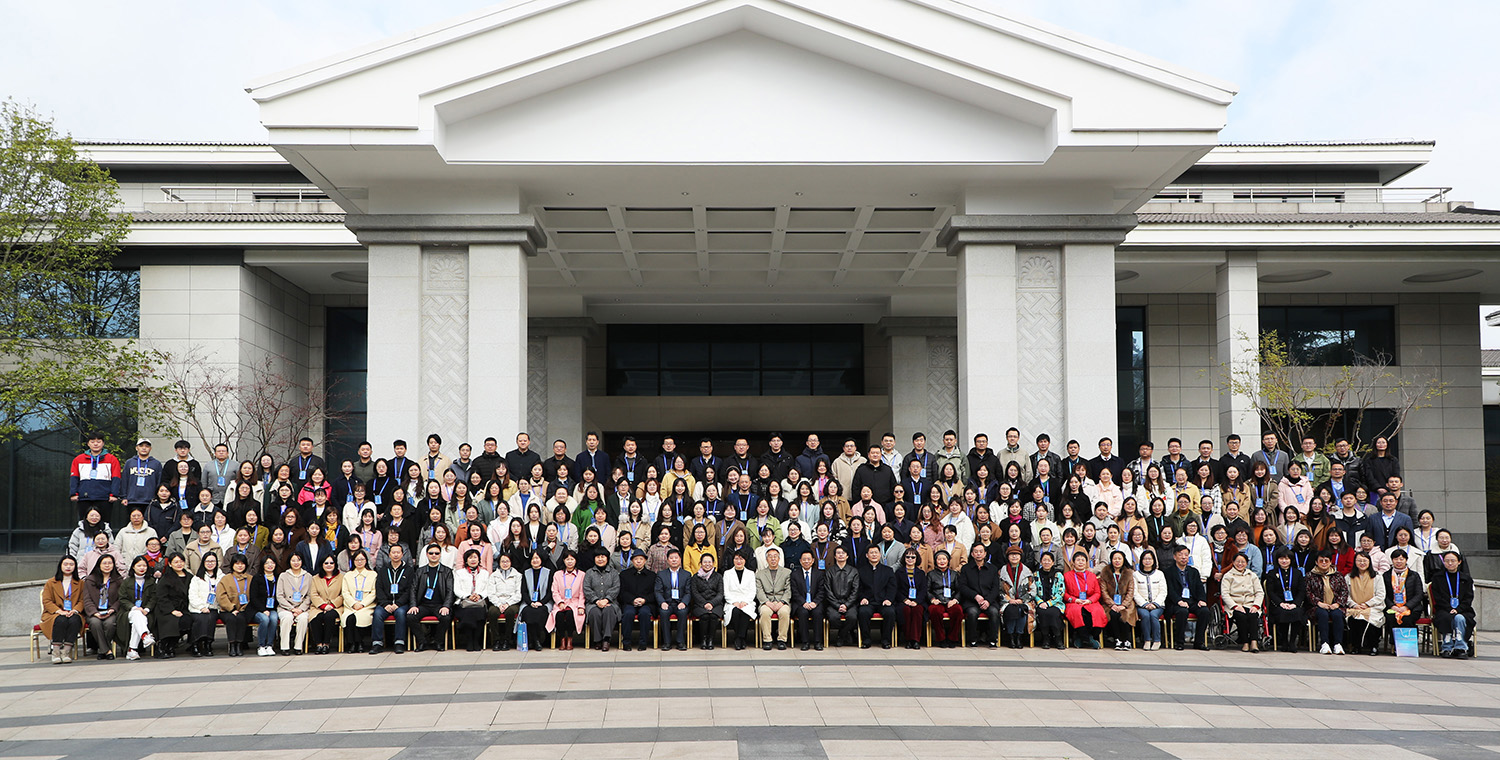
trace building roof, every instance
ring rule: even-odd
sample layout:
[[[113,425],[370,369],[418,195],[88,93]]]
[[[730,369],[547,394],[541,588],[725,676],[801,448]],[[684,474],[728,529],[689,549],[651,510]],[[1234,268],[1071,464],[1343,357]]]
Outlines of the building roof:
[[[1481,364],[1482,368],[1500,368],[1500,349],[1481,349]]]
[[[1270,225],[1317,224],[1500,224],[1500,215],[1479,211],[1452,211],[1448,212],[1302,213],[1232,213],[1150,212],[1137,214],[1142,224],[1266,224]]]
[[[252,212],[240,213],[227,212],[205,213],[170,213],[132,212],[132,221],[137,224],[166,223],[255,223],[278,222],[301,223],[342,223],[345,216],[341,213]]]

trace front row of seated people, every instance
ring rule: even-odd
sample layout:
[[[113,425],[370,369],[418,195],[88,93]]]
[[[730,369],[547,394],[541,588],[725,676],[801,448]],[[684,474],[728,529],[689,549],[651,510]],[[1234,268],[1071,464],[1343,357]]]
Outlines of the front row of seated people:
[[[607,651],[618,627],[621,649],[653,647],[653,623],[659,627],[661,649],[714,648],[724,626],[733,645],[785,649],[794,626],[802,649],[824,649],[823,625],[832,646],[922,647],[928,628],[933,647],[960,647],[965,625],[969,646],[1063,648],[1065,626],[1074,647],[1131,649],[1138,634],[1144,650],[1164,648],[1164,623],[1171,623],[1173,649],[1184,650],[1191,627],[1193,647],[1207,650],[1208,616],[1215,604],[1244,652],[1258,652],[1266,624],[1281,651],[1298,652],[1310,627],[1315,637],[1307,644],[1324,654],[1379,653],[1384,629],[1410,628],[1429,616],[1444,657],[1466,658],[1475,621],[1473,581],[1456,550],[1441,554],[1441,570],[1424,581],[1400,547],[1388,552],[1389,569],[1379,574],[1367,552],[1356,553],[1349,573],[1338,572],[1332,551],[1321,551],[1305,573],[1286,548],[1274,551],[1274,567],[1258,576],[1245,552],[1235,553],[1227,569],[1206,580],[1191,563],[1189,546],[1174,544],[1160,568],[1152,550],[1133,563],[1121,549],[1093,569],[1088,554],[1078,550],[1064,568],[1052,552],[1040,554],[1032,571],[1015,545],[993,559],[977,541],[960,564],[943,548],[925,558],[917,546],[908,546],[894,569],[872,543],[861,558],[839,543],[825,554],[807,550],[783,564],[780,547],[769,545],[751,570],[745,552],[731,552],[729,566],[719,569],[714,552],[695,554],[691,570],[676,546],[665,549],[666,568],[651,572],[646,551],[562,553],[560,562],[546,563],[541,552],[531,552],[527,566],[515,567],[509,553],[495,553],[487,571],[480,549],[468,548],[455,569],[444,563],[444,546],[434,541],[412,562],[400,542],[387,546],[378,571],[362,549],[343,559],[326,553],[314,568],[293,552],[279,574],[277,557],[231,554],[221,567],[218,553],[204,553],[192,572],[183,552],[144,554],[117,568],[114,554],[100,555],[85,576],[74,556],[64,556],[43,591],[42,633],[50,642],[53,663],[71,662],[84,625],[100,659],[113,659],[116,647],[131,661],[153,646],[157,658],[173,658],[183,644],[195,656],[212,656],[217,626],[224,626],[229,656],[315,653],[405,651],[409,629],[421,649],[443,650],[451,622],[458,645],[504,651],[517,646],[544,649],[553,635],[558,649],[572,650],[587,629],[595,648]]]

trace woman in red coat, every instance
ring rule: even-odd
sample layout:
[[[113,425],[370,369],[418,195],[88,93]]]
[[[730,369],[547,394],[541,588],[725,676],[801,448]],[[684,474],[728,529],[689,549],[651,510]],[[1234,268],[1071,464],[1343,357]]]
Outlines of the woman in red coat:
[[[1100,602],[1101,590],[1098,578],[1089,570],[1087,554],[1078,551],[1073,557],[1072,569],[1064,574],[1065,615],[1074,632],[1074,646],[1099,649],[1098,631],[1108,621]]]

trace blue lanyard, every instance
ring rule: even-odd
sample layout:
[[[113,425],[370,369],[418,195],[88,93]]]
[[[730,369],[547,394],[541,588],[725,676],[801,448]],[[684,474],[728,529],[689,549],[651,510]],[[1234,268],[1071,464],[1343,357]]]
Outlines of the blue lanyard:
[[[1445,580],[1450,590],[1450,606],[1456,606],[1459,599],[1461,583],[1461,574],[1453,574],[1445,573]]]
[[[1290,592],[1292,588],[1291,574],[1289,570],[1278,570],[1278,574],[1282,582],[1284,591]]]

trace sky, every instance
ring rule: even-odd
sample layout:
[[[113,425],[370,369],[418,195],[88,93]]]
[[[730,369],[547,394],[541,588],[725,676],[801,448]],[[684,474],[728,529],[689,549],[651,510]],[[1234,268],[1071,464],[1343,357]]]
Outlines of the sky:
[[[1495,0],[1444,0],[1436,4],[1402,0],[962,0],[974,5],[1035,18],[1234,83],[1239,89],[1222,136],[1225,141],[1431,139],[1438,143],[1430,164],[1398,181],[1401,187],[1454,187],[1450,198],[1500,209],[1500,141],[1493,136],[1500,121],[1500,58],[1493,30],[1500,29],[1500,3]],[[231,2],[164,0],[124,3],[117,0],[0,0],[0,24],[10,32],[0,51],[0,96],[31,104],[80,139],[264,141],[254,105],[242,89],[252,79],[493,4],[482,0],[242,0]],[[1484,330],[1486,347],[1500,347],[1500,327]]]

